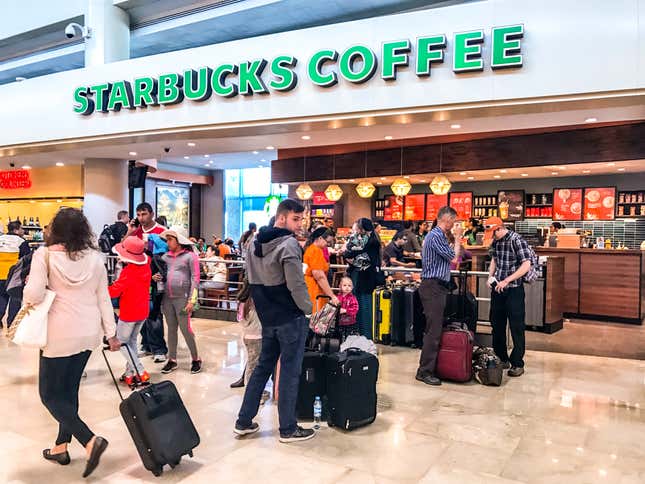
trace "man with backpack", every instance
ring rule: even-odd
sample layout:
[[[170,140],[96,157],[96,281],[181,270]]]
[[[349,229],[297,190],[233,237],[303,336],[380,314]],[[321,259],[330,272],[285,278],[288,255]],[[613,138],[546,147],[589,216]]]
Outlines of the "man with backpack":
[[[107,253],[111,253],[113,247],[123,239],[128,231],[128,227],[130,222],[129,212],[122,210],[117,213],[117,221],[111,225],[105,225],[99,237],[98,244],[102,252]]]
[[[5,315],[9,301],[9,296],[6,290],[10,268],[17,263],[19,259],[31,253],[29,243],[23,238],[24,234],[20,221],[11,221],[7,227],[7,234],[0,236],[0,319]],[[13,309],[12,313],[17,312]]]
[[[491,251],[492,258],[489,270],[488,286],[491,290],[491,306],[490,317],[492,329],[493,347],[496,354],[501,360],[510,377],[520,377],[524,372],[525,334],[525,294],[523,284],[526,277],[533,278],[534,272],[532,266],[536,258],[533,251],[525,240],[517,233],[505,227],[502,220],[498,217],[490,217],[485,222],[485,239],[492,240]],[[507,320],[509,325],[513,343],[513,349],[509,357],[507,350],[506,332]]]

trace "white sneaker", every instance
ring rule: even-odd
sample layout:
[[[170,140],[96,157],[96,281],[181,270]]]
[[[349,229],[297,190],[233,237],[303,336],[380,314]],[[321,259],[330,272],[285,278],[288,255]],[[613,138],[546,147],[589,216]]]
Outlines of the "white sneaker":
[[[156,354],[158,355],[154,355],[153,362],[156,363],[162,363],[167,361],[167,359],[166,355],[162,354]]]

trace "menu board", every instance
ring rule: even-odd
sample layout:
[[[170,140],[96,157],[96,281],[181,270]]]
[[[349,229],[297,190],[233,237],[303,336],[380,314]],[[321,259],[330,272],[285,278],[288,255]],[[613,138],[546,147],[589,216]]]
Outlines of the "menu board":
[[[613,220],[615,212],[615,187],[601,187],[597,188],[584,188],[584,220]]]
[[[389,221],[398,221],[402,220],[403,214],[403,210],[404,206],[402,197],[398,197],[394,195],[385,196],[384,220]]]
[[[514,221],[523,220],[524,216],[524,203],[525,197],[524,190],[507,190],[505,191],[498,191],[498,209],[500,218],[504,221]]]
[[[404,220],[412,220],[417,221],[424,220],[424,214],[425,194],[415,194],[413,195],[407,195],[405,198],[405,205]]]
[[[561,189],[554,189],[553,194],[553,220],[572,221],[582,220],[582,203],[583,189],[573,189],[563,188]]]
[[[333,205],[335,202],[332,201],[327,198],[324,192],[314,192],[312,200],[314,206],[315,205]]]
[[[432,221],[437,218],[437,216],[439,209],[447,205],[448,205],[448,196],[446,193],[445,195],[427,194],[426,197],[426,213],[425,220]]]
[[[457,211],[457,220],[467,220],[472,217],[473,196],[472,192],[451,192],[449,195],[449,205]]]

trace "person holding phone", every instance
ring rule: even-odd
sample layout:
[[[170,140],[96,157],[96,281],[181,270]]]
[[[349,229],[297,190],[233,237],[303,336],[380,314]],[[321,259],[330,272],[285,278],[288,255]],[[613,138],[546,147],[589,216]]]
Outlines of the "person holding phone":
[[[510,377],[520,377],[524,372],[525,334],[525,294],[523,286],[523,277],[531,269],[531,251],[526,241],[517,233],[506,228],[499,217],[492,217],[485,220],[486,239],[492,238],[492,258],[489,270],[488,286],[491,290],[491,320],[493,344],[493,349],[502,362]],[[513,349],[509,357],[507,350],[506,328],[508,323],[513,341]]]

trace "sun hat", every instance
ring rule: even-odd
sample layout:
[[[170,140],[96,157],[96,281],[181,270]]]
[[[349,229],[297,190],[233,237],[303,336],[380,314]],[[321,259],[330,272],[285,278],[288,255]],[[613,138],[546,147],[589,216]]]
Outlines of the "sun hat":
[[[113,248],[113,252],[119,256],[121,260],[127,263],[131,263],[137,265],[145,265],[148,261],[148,257],[145,253],[145,244],[142,239],[134,236],[129,236],[121,243],[116,244]]]
[[[193,242],[187,237],[186,232],[184,228],[180,226],[174,226],[160,234],[160,237],[166,241],[168,236],[173,237],[177,240],[180,245],[192,246]]]

